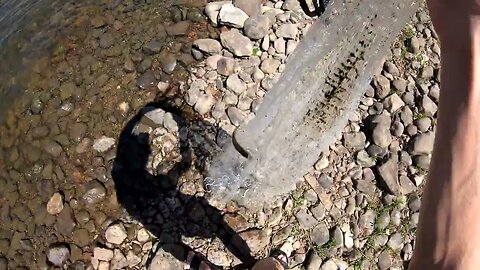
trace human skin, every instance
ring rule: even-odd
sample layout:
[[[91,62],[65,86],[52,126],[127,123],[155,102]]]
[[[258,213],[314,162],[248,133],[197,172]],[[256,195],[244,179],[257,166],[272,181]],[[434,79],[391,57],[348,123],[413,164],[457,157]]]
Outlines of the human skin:
[[[435,142],[428,178],[424,191],[414,254],[409,266],[409,270],[450,269],[478,269],[480,264],[480,132],[480,0],[429,0],[428,5],[434,26],[439,35],[442,53],[441,60],[441,90]]]

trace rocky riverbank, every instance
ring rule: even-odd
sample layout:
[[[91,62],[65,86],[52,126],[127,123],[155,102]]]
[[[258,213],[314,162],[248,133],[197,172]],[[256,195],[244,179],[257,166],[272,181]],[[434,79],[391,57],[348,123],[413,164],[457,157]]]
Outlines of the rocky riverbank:
[[[182,269],[187,252],[194,250],[216,265],[228,268],[251,262],[266,255],[274,248],[282,246],[290,253],[290,266],[295,269],[401,269],[411,258],[421,198],[421,189],[430,160],[439,94],[439,45],[425,9],[419,11],[397,40],[361,102],[356,118],[351,120],[341,136],[319,160],[296,191],[265,206],[262,210],[254,212],[232,203],[224,205],[207,196],[203,173],[208,166],[210,159],[230,137],[235,128],[252,117],[264,94],[271,89],[312,21],[296,0],[276,1],[238,0],[207,3],[191,0],[187,1],[151,1],[144,3],[125,1],[97,4],[79,3],[65,6],[66,11],[76,8],[73,16],[52,19],[64,26],[54,34],[56,45],[48,55],[35,60],[27,71],[26,93],[13,104],[0,131],[0,269],[42,269],[66,267],[72,269]]]

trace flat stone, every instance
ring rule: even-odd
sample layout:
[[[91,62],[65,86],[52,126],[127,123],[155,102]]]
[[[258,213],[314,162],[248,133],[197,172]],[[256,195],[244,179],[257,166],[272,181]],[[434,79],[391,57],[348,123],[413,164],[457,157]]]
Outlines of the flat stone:
[[[57,192],[50,198],[47,204],[47,212],[51,215],[55,215],[60,213],[63,209],[63,199],[61,194]]]
[[[251,40],[247,37],[240,33],[239,29],[231,29],[233,30],[222,32],[220,35],[222,45],[236,56],[241,57],[247,56],[251,56],[253,52],[253,44]]]
[[[373,86],[375,90],[375,94],[377,98],[383,99],[383,98],[387,97],[390,92],[390,81],[385,76],[381,75],[378,75],[374,77],[373,82]]]
[[[243,123],[246,117],[246,116],[245,112],[242,111],[235,107],[229,107],[227,110],[227,114],[229,118],[233,125],[238,126]]]
[[[47,258],[49,262],[56,266],[61,266],[67,262],[70,256],[70,252],[66,244],[55,244],[55,245],[49,248],[47,252]]]
[[[329,230],[327,226],[324,222],[322,222],[316,226],[315,227],[312,231],[311,236],[312,242],[316,244],[318,246],[322,246],[327,243],[330,239],[330,235]]]
[[[143,50],[146,51],[144,52],[151,55],[156,54],[160,52],[163,46],[162,42],[161,42],[157,40],[152,40],[148,42],[143,46]]]
[[[385,99],[385,108],[391,112],[392,113],[393,113],[397,111],[405,105],[404,101],[395,93],[390,95]]]
[[[379,146],[383,148],[387,148],[391,143],[393,139],[391,134],[390,131],[390,126],[391,124],[389,116],[385,115],[377,115],[372,121],[375,125],[372,132],[372,138],[374,143]]]
[[[115,249],[114,251],[114,255],[110,263],[110,267],[112,270],[121,269],[125,269],[129,264],[127,259],[124,255],[119,249]]]
[[[195,41],[194,41],[193,45],[203,52],[209,54],[220,54],[222,50],[222,47],[219,41],[212,39],[199,39]]]
[[[49,140],[49,141],[46,142],[44,146],[44,149],[46,152],[54,157],[58,157],[62,152],[63,151],[62,147],[58,142]]]
[[[318,224],[318,222],[313,216],[309,214],[303,209],[302,209],[295,213],[295,217],[296,217],[301,227],[305,229],[310,229],[314,227],[314,226]]]
[[[207,15],[207,16],[215,27],[217,26],[218,22],[218,18],[220,10],[221,9],[223,5],[230,4],[233,2],[231,1],[216,1],[218,2],[213,2],[207,3],[207,5],[205,7],[205,12]]]
[[[177,65],[177,59],[176,55],[166,50],[164,50],[160,53],[159,58],[159,60],[160,66],[165,73],[170,74],[174,71]]]
[[[118,245],[122,244],[123,242],[127,237],[127,233],[124,227],[121,223],[116,223],[114,224],[109,226],[105,232],[105,238],[108,242],[113,244]]]
[[[115,139],[110,137],[102,136],[103,137],[94,140],[93,145],[93,149],[98,152],[105,152],[112,148],[115,144]]]
[[[397,233],[392,234],[389,239],[387,243],[388,247],[390,247],[392,250],[397,251],[401,250],[403,247],[403,238],[401,234],[402,233],[395,232]]]
[[[80,247],[85,247],[89,245],[91,240],[91,238],[87,230],[83,228],[79,228],[81,229],[76,229],[72,234],[72,239],[76,245],[77,245]]]
[[[166,27],[165,29],[168,35],[171,36],[181,36],[185,35],[188,31],[190,27],[191,23],[190,21],[183,21],[176,23]]]
[[[217,62],[217,70],[218,74],[225,76],[228,76],[234,73],[235,64],[235,60],[233,58],[229,57],[221,57]]]
[[[322,263],[322,259],[318,254],[316,251],[311,251],[305,267],[306,270],[319,270]]]
[[[348,148],[354,150],[364,149],[366,145],[366,137],[364,133],[362,132],[357,132],[355,133],[348,133],[344,134],[343,139],[344,137],[344,146]]]
[[[65,204],[63,209],[58,215],[56,221],[55,227],[57,231],[66,236],[70,236],[72,233],[76,225],[74,218],[73,212],[69,205]]]
[[[389,160],[378,168],[379,175],[380,175],[384,182],[387,188],[390,193],[396,195],[400,194],[400,186],[398,178],[398,157],[396,156],[392,156]]]
[[[232,74],[227,78],[226,83],[227,89],[231,90],[232,91],[238,95],[242,94],[247,88],[247,86],[245,82],[241,80],[237,74]]]
[[[438,109],[438,108],[434,101],[430,99],[427,95],[424,95],[422,99],[421,106],[423,112],[428,116],[434,116],[436,113]]]
[[[235,7],[233,4],[227,3],[229,4],[224,4],[221,8],[218,17],[218,23],[228,26],[238,28],[243,28],[245,22],[248,18],[249,17],[244,11],[239,8]]]
[[[232,242],[235,246],[240,247],[240,243],[244,241],[252,253],[256,253],[260,251],[264,251],[267,246],[269,243],[269,238],[267,234],[262,230],[257,229],[253,229],[251,230],[245,231],[234,236],[232,240]]]
[[[239,8],[243,11],[249,16],[253,16],[258,15],[261,11],[261,0],[234,0],[233,2],[234,6],[238,7]]]
[[[210,94],[206,93],[207,94],[200,94],[194,108],[195,110],[196,111],[201,115],[207,114],[211,109],[215,103],[216,101],[214,97]]]
[[[433,150],[435,134],[432,132],[426,132],[416,136],[412,139],[411,148],[411,153],[414,155],[426,155],[431,154]]]
[[[281,63],[281,61],[277,59],[273,58],[267,58],[262,62],[260,67],[261,71],[267,74],[271,74],[276,72]]]
[[[105,187],[102,183],[97,180],[93,180],[85,184],[85,192],[82,196],[82,200],[87,204],[92,205],[100,202],[104,199],[106,195],[106,191]]]
[[[145,112],[144,116],[156,126],[160,126],[163,124],[163,120],[165,115],[165,111],[159,108],[150,108],[152,107],[148,108],[147,112]]]
[[[392,264],[392,256],[391,256],[389,251],[387,250],[383,250],[378,257],[378,262],[377,264],[380,270],[385,270],[390,268]]]
[[[370,235],[374,232],[376,215],[375,211],[369,209],[367,210],[366,210],[364,214],[361,215],[358,222],[358,226],[362,235]]]
[[[256,40],[258,40],[264,38],[268,33],[270,26],[270,22],[268,17],[263,15],[258,15],[248,18],[245,22],[244,27],[244,31],[245,35],[251,39]]]
[[[287,39],[295,39],[298,33],[298,28],[296,24],[286,23],[288,24],[283,24],[278,27],[275,33],[276,33],[277,37],[281,37]]]
[[[154,75],[151,71],[148,71],[144,73],[137,79],[136,84],[140,89],[149,89],[156,86],[157,80]]]

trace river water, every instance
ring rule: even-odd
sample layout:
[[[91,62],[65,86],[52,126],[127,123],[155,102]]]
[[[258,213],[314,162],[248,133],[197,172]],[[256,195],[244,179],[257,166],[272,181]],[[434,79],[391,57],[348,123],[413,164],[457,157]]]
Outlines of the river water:
[[[0,269],[46,269],[53,265],[47,259],[46,252],[50,248],[67,244],[70,254],[67,264],[72,269],[84,269],[92,256],[92,243],[101,241],[99,236],[108,222],[117,219],[121,213],[110,174],[115,153],[113,148],[103,152],[92,151],[93,140],[103,137],[117,139],[123,127],[130,117],[159,94],[157,84],[160,80],[173,89],[177,81],[186,80],[188,67],[195,61],[191,55],[191,42],[197,38],[217,35],[215,31],[207,31],[206,21],[202,13],[204,1],[125,0],[77,1],[33,0],[0,0],[0,124]],[[57,192],[63,205],[47,204]]]

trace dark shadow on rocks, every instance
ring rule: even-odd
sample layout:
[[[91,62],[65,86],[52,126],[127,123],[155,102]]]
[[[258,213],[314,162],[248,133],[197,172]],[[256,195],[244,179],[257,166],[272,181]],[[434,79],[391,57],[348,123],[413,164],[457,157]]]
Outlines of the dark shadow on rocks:
[[[181,237],[192,237],[204,239],[218,237],[232,254],[242,261],[242,267],[250,267],[254,262],[248,246],[244,240],[237,236],[235,231],[225,222],[221,211],[210,205],[206,198],[197,195],[194,188],[183,188],[182,185],[203,185],[203,176],[191,172],[197,170],[201,172],[203,165],[203,158],[211,153],[212,147],[218,147],[218,138],[225,138],[226,132],[200,120],[177,105],[174,99],[171,98],[149,104],[127,123],[120,136],[112,171],[112,175],[115,185],[118,202],[123,206],[130,216],[140,222],[157,237],[158,245],[181,261],[185,261],[188,252],[191,248],[181,243]],[[145,113],[159,108],[172,114],[179,128],[180,154],[179,160],[171,164],[162,161],[155,169],[158,173],[154,175],[148,172],[147,165],[152,152],[149,132],[140,130],[139,125]],[[180,246],[184,248],[183,252],[178,250]],[[214,137],[210,132],[214,131]]]

